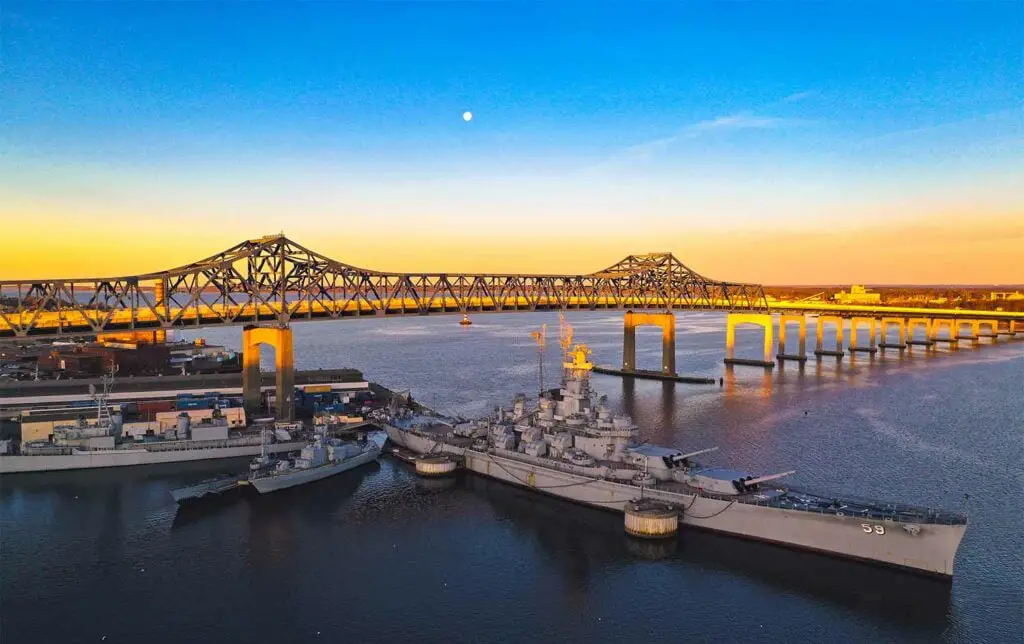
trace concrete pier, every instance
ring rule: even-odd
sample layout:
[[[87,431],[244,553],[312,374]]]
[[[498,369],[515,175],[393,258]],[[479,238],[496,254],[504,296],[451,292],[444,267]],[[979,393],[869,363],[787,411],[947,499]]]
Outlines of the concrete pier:
[[[843,349],[844,333],[844,324],[843,319],[837,316],[827,315],[818,316],[816,327],[816,347],[814,352],[816,356],[829,356],[842,357],[846,354]],[[829,323],[834,324],[836,328],[836,341],[835,350],[829,350],[824,347],[824,326]]]
[[[782,314],[779,318],[778,345],[778,351],[776,358],[779,362],[788,361],[806,362],[807,358],[806,349],[806,317],[803,315],[792,315]],[[786,330],[789,322],[794,322],[799,325],[798,350],[797,354],[790,354],[786,352]]]
[[[816,320],[816,342],[814,353],[817,357],[844,357],[846,352],[875,354],[881,351],[895,349],[903,353],[917,347],[932,351],[937,343],[946,343],[954,350],[958,348],[960,341],[969,340],[976,346],[981,345],[981,338],[989,338],[994,342],[1001,336],[1015,336],[1019,327],[1014,320],[1002,321],[968,318],[904,317],[863,315],[850,318],[849,345],[844,351],[844,319],[834,315],[819,315]],[[726,357],[724,361],[727,365],[746,365],[770,368],[772,364],[770,353],[773,327],[770,314],[730,314],[727,319],[726,346]],[[781,364],[787,361],[804,363],[807,359],[806,348],[806,316],[799,314],[783,313],[778,316],[778,331],[777,352],[774,357]],[[735,326],[754,324],[765,329],[765,351],[763,359],[735,356]],[[799,350],[795,353],[787,351],[787,328],[793,324],[799,325]],[[826,348],[824,329],[829,324],[835,325],[836,341],[833,349],[831,342]],[[862,343],[858,337],[858,330],[867,326],[867,343]],[[897,329],[898,342],[890,341],[892,327]],[[970,333],[963,332],[966,326]]]
[[[877,353],[876,340],[876,320],[872,317],[853,317],[851,320],[851,329],[849,350],[852,352],[864,352],[872,354]],[[858,346],[858,339],[857,334],[858,328],[863,325],[867,325],[869,332],[869,347]]]
[[[294,419],[293,391],[295,378],[292,329],[286,326],[262,326],[250,325],[243,328],[243,400],[247,413],[253,413],[260,407],[260,350],[262,345],[270,345],[275,351],[277,416],[279,420],[290,421]]]
[[[767,369],[773,369],[776,363],[772,358],[774,343],[773,332],[774,326],[772,316],[768,314],[752,314],[730,313],[727,317],[726,342],[726,357],[723,362],[728,365],[741,365],[758,366]],[[735,358],[735,327],[744,324],[760,326],[764,331],[764,344],[763,359]]]
[[[629,371],[616,369],[606,366],[599,366],[595,365],[592,369],[593,372],[608,375],[614,375],[623,377],[667,381],[689,384],[714,384],[718,381],[714,378],[698,376],[690,376],[675,374],[667,374],[655,371],[643,370],[635,370]]]
[[[675,339],[675,315],[669,311],[657,313],[638,313],[631,310],[625,313],[623,343],[623,372],[631,373],[636,372],[636,328],[640,326],[656,326],[662,329],[663,334],[662,343],[662,374],[676,376],[675,356],[676,352]]]

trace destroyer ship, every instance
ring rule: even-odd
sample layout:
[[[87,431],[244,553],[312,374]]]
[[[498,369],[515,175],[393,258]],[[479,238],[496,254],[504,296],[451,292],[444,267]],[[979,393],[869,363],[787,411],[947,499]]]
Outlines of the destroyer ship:
[[[264,448],[261,429],[244,431],[230,430],[227,420],[215,411],[209,419],[194,424],[186,413],[179,416],[175,427],[164,431],[161,435],[139,439],[123,436],[123,422],[120,413],[111,413],[107,401],[114,377],[110,376],[103,379],[101,392],[90,386],[91,395],[96,402],[96,416],[92,424],[82,418],[70,424],[55,426],[50,440],[21,442],[18,453],[11,453],[11,445],[7,440],[0,451],[0,474],[99,468],[255,456],[265,449],[275,453],[300,450],[306,443],[291,435],[304,429],[300,423],[276,424],[272,433],[273,441]]]
[[[498,407],[492,416],[474,421],[462,422],[396,405],[377,413],[375,420],[382,425],[393,443],[419,454],[447,454],[456,458],[467,470],[519,486],[602,509],[625,512],[625,505],[640,498],[669,503],[680,510],[680,524],[951,579],[955,556],[968,524],[965,514],[895,503],[826,495],[779,484],[794,471],[760,475],[723,467],[704,467],[695,458],[716,451],[717,447],[688,451],[640,442],[639,429],[627,415],[614,414],[590,386],[589,348],[578,344],[565,357],[563,387],[544,393],[531,408],[522,394],[514,399],[512,409]]]
[[[314,438],[293,458],[273,459],[265,452],[252,463],[248,483],[262,494],[320,480],[373,461],[379,456],[388,436],[382,431],[369,432],[362,440],[349,441],[328,437],[325,426],[317,429]]]

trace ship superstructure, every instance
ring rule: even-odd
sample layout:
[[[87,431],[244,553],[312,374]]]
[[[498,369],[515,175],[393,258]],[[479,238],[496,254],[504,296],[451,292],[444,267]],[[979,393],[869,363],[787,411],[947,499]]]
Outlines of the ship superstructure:
[[[122,435],[123,422],[120,412],[111,413],[107,403],[113,380],[113,372],[103,379],[101,391],[90,385],[91,396],[96,402],[96,416],[94,422],[82,417],[73,423],[55,426],[50,440],[27,441],[20,444],[18,454],[12,454],[9,446],[0,451],[0,474],[140,465],[159,463],[253,456],[265,449],[272,453],[299,450],[305,442],[292,437],[288,430],[302,432],[302,424],[278,425],[272,434],[273,442],[265,446],[260,431],[231,431],[228,421],[218,409],[214,409],[209,417],[194,422],[187,413],[181,413],[173,427],[165,429],[159,436],[136,438]]]
[[[780,480],[796,472],[790,471],[760,475],[730,468],[703,466],[696,458],[718,450],[714,447],[688,451],[641,442],[640,430],[629,416],[614,413],[591,387],[589,349],[577,343],[566,355],[562,387],[546,393],[531,406],[524,395],[515,396],[511,409],[499,407],[487,418],[461,423],[404,409],[391,409],[377,417],[393,442],[416,453],[448,453],[460,457],[467,469],[517,485],[601,508],[623,511],[626,503],[642,497],[674,504],[682,510],[682,524],[944,576],[952,576],[954,557],[968,524],[964,514],[900,504],[818,494],[781,485]]]
[[[357,440],[348,441],[329,437],[324,428],[319,428],[312,439],[292,458],[272,459],[265,451],[253,461],[250,467],[249,483],[262,494],[320,480],[370,462],[378,457],[387,439],[386,433],[379,431],[371,432]]]

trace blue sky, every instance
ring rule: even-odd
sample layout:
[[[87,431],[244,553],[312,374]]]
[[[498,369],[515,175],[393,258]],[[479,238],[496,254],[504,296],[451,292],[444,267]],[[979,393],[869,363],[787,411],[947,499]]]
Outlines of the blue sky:
[[[624,214],[635,218],[637,230],[654,239],[687,227],[731,231],[876,221],[966,207],[989,213],[1020,213],[1024,160],[1024,2],[652,3],[346,2],[325,3],[103,2],[33,3],[7,1],[1,11],[0,193],[7,213],[36,211],[40,227],[102,211],[128,221],[224,223],[224,234],[253,236],[281,228],[313,232],[338,216],[372,216],[416,232],[436,226],[529,227],[560,219],[567,229],[585,227],[590,235],[614,235]],[[242,211],[256,231],[238,229]],[[476,115],[470,124],[460,118],[466,109]]]

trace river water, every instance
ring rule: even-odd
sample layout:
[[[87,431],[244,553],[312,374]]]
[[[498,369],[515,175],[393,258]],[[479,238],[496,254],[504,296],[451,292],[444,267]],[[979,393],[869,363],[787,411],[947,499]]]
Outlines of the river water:
[[[769,375],[756,368],[723,369],[724,315],[709,313],[679,314],[677,370],[726,379],[723,386],[678,385],[594,375],[594,384],[614,408],[632,415],[649,440],[690,450],[719,446],[709,462],[767,473],[795,469],[794,486],[960,509],[966,501],[971,523],[958,555],[952,584],[846,561],[689,530],[669,544],[638,543],[624,536],[620,516],[543,497],[467,474],[448,481],[419,481],[407,465],[389,459],[312,485],[264,497],[244,495],[178,511],[168,490],[233,467],[244,470],[244,461],[11,476],[0,479],[0,640],[7,644],[62,642],[541,642],[558,641],[837,642],[1020,642],[1024,628],[1024,481],[1024,342],[1003,340],[993,346],[899,356],[812,360],[802,369],[791,363]],[[547,384],[558,374],[557,315],[481,314],[465,329],[451,316],[295,324],[296,360],[300,369],[352,366],[391,389],[409,389],[423,403],[449,412],[475,416],[538,386],[537,352],[528,334],[548,323]],[[621,363],[621,314],[569,313],[578,340],[590,344],[596,364]],[[640,368],[660,367],[660,331],[644,328],[637,339]],[[737,355],[756,357],[762,342],[759,329],[740,329]],[[241,332],[232,328],[203,330],[208,341],[237,348]]]

